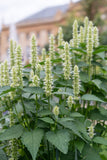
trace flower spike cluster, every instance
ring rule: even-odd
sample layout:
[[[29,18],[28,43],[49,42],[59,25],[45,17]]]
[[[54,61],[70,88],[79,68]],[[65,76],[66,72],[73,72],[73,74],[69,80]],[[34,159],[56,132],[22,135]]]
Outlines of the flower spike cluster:
[[[79,40],[80,38],[80,43],[84,43],[84,29],[81,25],[80,27],[80,35]]]
[[[74,47],[78,47],[78,24],[77,20],[75,20],[73,26],[73,41]]]
[[[31,60],[30,58],[31,63],[31,67],[35,74],[37,62],[37,44],[35,35],[33,35],[31,39]]]
[[[50,59],[54,59],[55,57],[55,38],[53,34],[51,34],[49,38],[49,51]]]
[[[57,106],[56,105],[53,109],[53,113],[57,118],[59,114],[59,107]]]
[[[36,75],[34,75],[32,82],[33,86],[34,86],[38,87],[39,85],[39,77]]]
[[[40,74],[41,69],[42,71],[42,66],[38,63],[37,65],[36,72],[39,77]]]
[[[94,27],[93,33],[93,37],[94,45],[95,48],[99,46],[99,32],[97,27]]]
[[[90,63],[92,59],[93,45],[93,28],[91,27],[88,28],[87,42],[87,54],[88,60]]]
[[[95,134],[94,131],[94,126],[92,124],[89,128],[88,126],[88,133],[90,138],[93,138]]]
[[[53,84],[52,80],[52,76],[51,73],[52,75],[51,70],[51,63],[50,58],[47,58],[45,64],[45,76],[46,74],[44,82],[45,86],[46,97],[47,96],[48,98],[51,94],[52,90],[52,84]]]
[[[7,59],[4,63],[4,86],[8,86],[10,83],[9,74],[9,70],[8,67],[9,69],[8,64]]]
[[[67,103],[69,108],[71,109],[72,107],[73,102],[73,98],[74,97],[70,96],[69,95]]]
[[[12,80],[11,87],[16,87],[18,85],[17,80],[17,70],[15,66],[13,68],[12,66],[11,75]]]
[[[87,40],[87,36],[88,30],[89,21],[88,17],[85,17],[84,22],[84,40],[86,41]]]
[[[0,68],[0,85],[1,87],[4,86],[4,65],[5,64],[1,63]]]
[[[73,81],[73,90],[74,96],[74,100],[78,100],[79,99],[78,95],[79,97],[80,87],[80,83],[79,74],[79,70],[77,65],[75,65],[74,68]]]
[[[46,49],[44,47],[42,50],[42,60],[45,61],[46,59]]]
[[[18,83],[19,86],[23,86],[23,82],[22,73],[22,51],[20,46],[18,46],[16,50],[16,71],[17,75]]]
[[[62,46],[63,44],[63,32],[62,27],[59,27],[58,32],[58,46]],[[62,49],[59,48],[58,51],[61,57],[62,57],[63,52]]]
[[[67,41],[64,46],[64,70],[63,68],[64,72],[64,77],[65,79],[69,79],[71,74],[71,59],[70,61],[71,57],[70,59],[69,45]]]
[[[10,68],[12,68],[15,64],[15,48],[13,40],[10,40]]]

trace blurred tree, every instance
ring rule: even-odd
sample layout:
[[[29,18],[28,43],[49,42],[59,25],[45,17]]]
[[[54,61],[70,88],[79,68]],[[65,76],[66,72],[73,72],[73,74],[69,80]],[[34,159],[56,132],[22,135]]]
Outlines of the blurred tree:
[[[107,0],[81,0],[81,4],[83,5],[83,8],[86,13],[86,14],[89,18],[90,20],[94,20],[95,16],[98,14],[99,10],[99,8],[104,7],[106,7],[107,5]]]
[[[66,25],[63,25],[62,27],[64,35],[64,41],[68,41],[68,42],[72,39],[73,35],[72,36],[73,30],[73,24],[75,19],[79,20],[78,21],[78,26],[83,26],[83,19],[79,17],[80,18],[75,17],[72,13],[72,16],[71,14],[67,20],[67,21]]]

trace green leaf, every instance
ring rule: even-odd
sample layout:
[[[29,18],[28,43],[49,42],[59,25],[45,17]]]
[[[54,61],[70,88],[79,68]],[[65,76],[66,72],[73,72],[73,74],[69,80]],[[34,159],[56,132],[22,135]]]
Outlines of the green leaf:
[[[65,95],[72,96],[72,93],[66,92],[54,92],[53,95]]]
[[[71,117],[76,118],[80,117],[84,117],[85,116],[77,112],[72,112],[70,115]]]
[[[55,132],[50,131],[46,133],[46,137],[49,142],[62,152],[62,153],[67,154],[68,150],[68,147],[70,139],[70,133],[69,135],[68,131],[64,130],[60,130]]]
[[[100,58],[104,60],[105,56],[105,52],[101,52],[97,54]]]
[[[0,150],[0,160],[7,160],[7,158],[5,153],[1,148]]]
[[[101,160],[100,156],[99,155],[94,148],[90,147],[87,143],[84,147],[84,150],[83,148],[82,154],[84,158],[84,160]]]
[[[98,79],[95,79],[91,81],[100,89],[100,85],[102,82],[102,81]]]
[[[84,72],[80,72],[80,80],[85,83],[89,82],[89,78],[88,74]]]
[[[102,137],[95,137],[93,140],[93,142],[104,145],[107,145],[107,139],[106,139]]]
[[[21,140],[22,142],[27,148],[31,154],[33,159],[34,160],[35,160],[38,150],[40,146],[41,141],[44,135],[44,131],[42,129],[38,129],[36,128],[35,130],[29,131],[25,131],[23,135],[22,136]]]
[[[50,124],[54,124],[54,121],[49,117],[46,117],[42,118],[38,118],[41,120],[45,122]]]
[[[94,95],[90,94],[87,94],[83,95],[81,99],[84,100],[90,101],[94,101],[103,102],[102,100]]]
[[[76,123],[71,121],[67,121],[65,122],[59,122],[60,124],[64,126],[64,127],[69,129],[72,130],[73,133],[77,135],[81,138],[83,139],[83,138],[80,133],[76,124],[74,124]]]
[[[49,110],[41,110],[38,114],[38,116],[42,117],[54,114]]]
[[[6,94],[7,93],[11,91],[14,91],[16,89],[9,87],[11,86],[2,86],[4,87],[0,87],[0,95]]]
[[[79,151],[81,153],[85,144],[83,141],[77,140],[76,142],[75,140],[75,145],[76,147]]]
[[[22,91],[29,93],[39,94],[43,94],[44,92],[42,88],[38,87],[27,87],[22,89],[24,90]]]
[[[6,129],[1,135],[0,133],[0,139],[1,141],[8,140],[15,138],[19,138],[22,134],[24,130],[24,128],[19,124],[20,125],[15,125],[10,128]]]

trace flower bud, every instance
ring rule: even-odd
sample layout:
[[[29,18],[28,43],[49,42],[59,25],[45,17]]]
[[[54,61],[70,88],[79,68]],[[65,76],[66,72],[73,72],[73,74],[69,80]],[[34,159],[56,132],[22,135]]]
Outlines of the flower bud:
[[[49,51],[50,59],[54,59],[55,57],[55,38],[53,34],[51,34],[49,38]]]
[[[71,96],[69,96],[68,99],[67,103],[69,108],[72,108],[73,101],[73,97]]]
[[[33,85],[34,86],[38,87],[39,85],[39,77],[36,75],[35,74],[32,81]]]
[[[52,75],[51,68],[51,63],[50,58],[47,58],[45,64],[45,81],[44,79],[45,89],[46,95],[47,97],[51,95],[52,89],[52,77],[51,73]]]
[[[94,131],[94,126],[92,124],[89,128],[88,126],[88,133],[90,138],[93,138],[95,134]]]
[[[70,59],[69,45],[67,41],[64,46],[64,70],[63,68],[64,72],[64,77],[65,79],[69,79],[71,74],[71,59],[70,61],[71,57]]]
[[[99,32],[97,27],[94,27],[93,33],[93,37],[94,45],[95,48],[99,46]]]
[[[77,65],[75,65],[74,68],[73,81],[73,87],[74,99],[77,100],[78,100],[79,97],[78,97],[80,90],[80,83],[79,74],[79,70]]]
[[[56,105],[53,109],[53,114],[57,117],[59,114],[59,107],[57,106]]]

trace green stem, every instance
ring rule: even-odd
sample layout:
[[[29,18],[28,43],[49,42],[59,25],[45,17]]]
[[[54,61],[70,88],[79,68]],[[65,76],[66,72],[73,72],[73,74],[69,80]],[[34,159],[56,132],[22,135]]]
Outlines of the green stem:
[[[50,97],[48,97],[48,104],[49,110],[51,110],[50,101]]]

